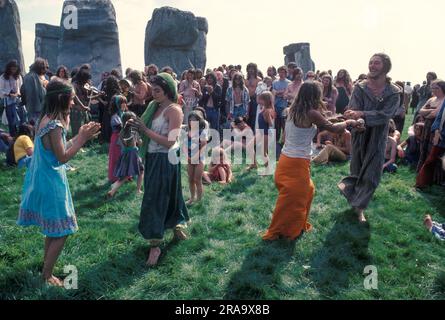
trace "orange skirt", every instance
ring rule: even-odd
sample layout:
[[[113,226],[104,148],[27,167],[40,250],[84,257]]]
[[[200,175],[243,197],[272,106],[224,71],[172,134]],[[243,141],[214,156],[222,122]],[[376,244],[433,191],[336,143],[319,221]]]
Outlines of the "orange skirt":
[[[275,183],[279,193],[271,223],[267,231],[263,236],[263,240],[275,240],[279,238],[285,238],[293,240],[300,236],[303,231],[310,231],[312,227],[308,220],[311,205],[315,191],[315,187],[310,176],[310,160],[298,158],[290,158],[282,154],[279,160],[275,174]]]

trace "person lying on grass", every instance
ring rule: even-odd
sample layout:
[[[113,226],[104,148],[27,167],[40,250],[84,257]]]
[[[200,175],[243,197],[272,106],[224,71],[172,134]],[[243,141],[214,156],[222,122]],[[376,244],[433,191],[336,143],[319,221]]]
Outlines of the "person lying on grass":
[[[64,80],[56,78],[48,84],[44,108],[36,132],[34,153],[29,168],[26,173],[22,194],[22,199],[17,224],[23,226],[38,226],[45,237],[43,270],[42,277],[48,284],[56,286],[63,286],[63,282],[53,275],[54,266],[64,246],[67,236],[77,232],[78,228],[74,207],[67,179],[65,163],[72,159],[86,142],[99,134],[100,124],[91,122],[80,127],[79,134],[66,143],[66,134],[69,127],[70,111],[74,104],[73,100],[75,95],[72,85]]]
[[[433,221],[431,216],[430,215],[426,215],[424,219],[424,224],[427,229],[437,238],[440,240],[445,241],[445,223],[440,224],[440,223]]]

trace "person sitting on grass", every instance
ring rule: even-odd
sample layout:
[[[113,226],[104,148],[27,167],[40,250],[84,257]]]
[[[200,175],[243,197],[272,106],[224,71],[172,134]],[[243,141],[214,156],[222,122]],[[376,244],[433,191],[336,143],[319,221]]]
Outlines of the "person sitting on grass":
[[[430,215],[426,215],[424,219],[424,224],[427,229],[437,238],[442,241],[445,241],[445,223],[442,223],[442,224],[432,220],[432,218]]]
[[[118,179],[117,181],[112,184],[111,189],[108,193],[108,197],[113,197],[121,186],[136,176],[138,177],[137,182],[137,193],[142,195],[142,185],[144,174],[144,167],[142,160],[139,156],[139,150],[138,146],[140,146],[142,142],[138,132],[129,125],[128,120],[137,118],[136,114],[132,112],[125,112],[122,116],[122,120],[123,128],[119,135],[119,143],[121,147],[121,154],[117,162],[114,174]]]
[[[390,137],[394,138],[397,144],[400,144],[401,134],[398,130],[397,131],[396,125],[393,119],[390,119],[389,124],[390,128],[390,132],[389,133]]]
[[[230,163],[228,160],[225,150],[221,147],[217,147],[212,150],[212,160],[209,166],[209,172],[204,172],[203,177],[206,183],[210,184],[213,182],[217,182],[224,185],[233,182],[233,176]]]
[[[320,132],[317,136],[317,149],[322,149],[318,155],[312,159],[312,162],[316,164],[326,164],[330,162],[342,162],[347,161],[350,155],[352,146],[351,143],[351,134],[347,129],[343,132],[337,133],[332,133],[325,130]],[[322,139],[326,136],[330,136],[330,139],[324,141],[324,147],[321,143]]]
[[[390,121],[389,130],[386,146],[385,155],[385,162],[383,166],[383,172],[394,173],[397,171],[396,159],[397,155],[397,142],[395,137],[394,136],[396,130],[395,128],[395,124]]]
[[[31,161],[34,149],[34,145],[33,141],[34,137],[34,127],[28,124],[23,124],[19,126],[19,130],[13,147],[14,149],[14,157],[16,162],[19,169],[26,167],[28,168]]]
[[[99,134],[100,124],[91,122],[80,127],[78,135],[66,143],[66,136],[69,126],[70,112],[74,104],[75,94],[71,83],[57,78],[49,82],[45,99],[45,105],[36,132],[35,147],[32,160],[26,174],[21,199],[19,214],[17,224],[21,226],[38,226],[45,237],[43,270],[42,277],[47,284],[62,287],[64,283],[53,275],[54,266],[64,246],[67,236],[77,232],[78,226],[66,173],[65,163],[74,157],[86,142]]]
[[[404,163],[415,169],[417,167],[420,156],[420,150],[421,142],[423,131],[424,124],[421,122],[414,125],[414,135],[410,136],[398,146],[398,158],[402,159],[402,163]]]

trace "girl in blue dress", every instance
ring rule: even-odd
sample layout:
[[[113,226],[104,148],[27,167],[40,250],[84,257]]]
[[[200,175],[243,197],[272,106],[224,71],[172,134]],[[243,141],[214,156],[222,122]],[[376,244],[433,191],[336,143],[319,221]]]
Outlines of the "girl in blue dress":
[[[23,226],[38,226],[45,236],[44,257],[42,276],[49,285],[63,286],[62,281],[53,275],[53,268],[62,250],[67,237],[78,230],[77,222],[66,174],[65,163],[72,159],[85,143],[99,133],[100,124],[91,122],[82,126],[77,136],[66,143],[66,134],[69,127],[69,117],[75,95],[71,84],[59,78],[55,78],[48,84],[45,102],[44,111],[37,125],[34,153],[28,170],[26,174],[22,193],[22,197],[17,224]]]

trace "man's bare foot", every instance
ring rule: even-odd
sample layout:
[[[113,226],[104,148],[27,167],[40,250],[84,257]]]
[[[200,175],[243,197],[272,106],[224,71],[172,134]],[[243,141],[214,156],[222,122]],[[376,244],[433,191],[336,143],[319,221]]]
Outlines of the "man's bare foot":
[[[363,211],[359,211],[357,212],[358,214],[358,219],[360,223],[365,223],[367,220],[366,219]]]
[[[187,202],[186,200],[186,205],[191,205],[196,201],[195,198],[190,198]]]
[[[62,281],[58,278],[53,275],[52,274],[49,278],[45,279],[45,281],[48,285],[58,287],[63,287],[64,285]]]
[[[137,190],[137,195],[143,194],[143,191],[141,190]]]
[[[177,240],[187,240],[188,237],[187,236],[182,229],[178,228],[177,227],[174,231],[174,238]]]
[[[152,247],[150,250],[148,259],[146,263],[146,265],[150,266],[154,266],[157,265],[159,257],[160,257],[161,251],[159,247]]]
[[[433,226],[433,224],[432,217],[430,215],[426,215],[424,219],[424,224],[429,231],[431,231]]]
[[[255,169],[257,169],[257,165],[255,164],[251,164],[253,165],[249,165],[246,169],[248,171]]]

